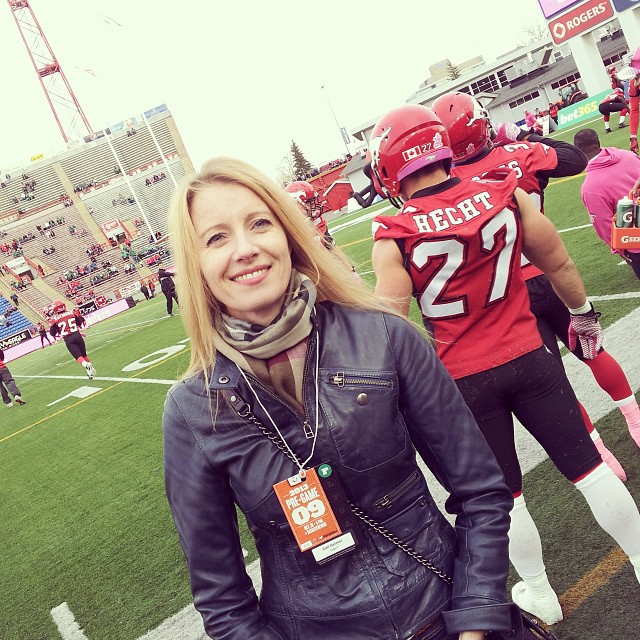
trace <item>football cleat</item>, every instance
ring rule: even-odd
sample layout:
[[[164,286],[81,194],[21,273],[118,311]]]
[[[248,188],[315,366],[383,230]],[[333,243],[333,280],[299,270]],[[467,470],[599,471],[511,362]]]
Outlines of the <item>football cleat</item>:
[[[26,403],[21,397],[20,395],[16,395],[15,397],[14,395],[14,400],[20,405],[25,405]]]
[[[8,409],[9,408],[13,407],[13,403],[9,402],[10,403],[5,403],[5,405]]]
[[[95,369],[89,361],[85,361],[82,363],[86,370],[87,375],[90,380],[93,379],[94,375],[96,374],[96,370]]]
[[[550,588],[544,596],[534,596],[525,582],[518,582],[512,589],[512,599],[514,603],[543,622],[548,625],[554,624],[563,620],[563,615],[561,607],[555,592]]]

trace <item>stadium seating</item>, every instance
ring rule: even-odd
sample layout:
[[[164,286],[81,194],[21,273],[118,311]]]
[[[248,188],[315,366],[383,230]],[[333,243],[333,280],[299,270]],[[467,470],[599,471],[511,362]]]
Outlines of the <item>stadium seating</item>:
[[[0,252],[0,267],[21,254],[30,263],[32,275],[44,283],[36,286],[27,279],[18,294],[31,306],[40,310],[52,303],[51,296],[76,298],[69,291],[66,273],[90,265],[89,246],[100,244],[104,251],[96,256],[97,270],[71,279],[79,284],[78,296],[87,296],[89,291],[110,298],[119,295],[118,290],[156,271],[159,266],[171,266],[172,260],[166,243],[168,206],[174,187],[172,177],[179,181],[186,173],[178,151],[185,148],[174,139],[168,110],[149,117],[149,123],[160,147],[160,152],[144,122],[135,124],[136,133],[132,134],[123,129],[112,135],[111,142],[117,156],[117,161],[107,139],[103,137],[64,152],[50,159],[43,159],[25,168],[12,170],[9,178],[0,175],[0,228],[3,233],[0,244],[11,244],[14,239],[21,243],[18,251]],[[112,247],[105,234],[96,234],[72,201],[79,197],[98,227],[118,218],[129,234],[133,252],[143,254],[123,261],[121,247]],[[103,261],[108,261],[118,271],[96,283],[97,276],[107,274]],[[7,271],[7,284],[20,278]],[[37,265],[43,266],[44,274],[38,274]],[[144,214],[133,199],[131,189]],[[163,179],[152,181],[162,173]]]
[[[5,321],[0,327],[0,341],[33,326],[33,323],[24,316],[19,310],[15,310]],[[14,305],[10,301],[3,297],[0,297],[0,314],[6,317],[7,308]]]

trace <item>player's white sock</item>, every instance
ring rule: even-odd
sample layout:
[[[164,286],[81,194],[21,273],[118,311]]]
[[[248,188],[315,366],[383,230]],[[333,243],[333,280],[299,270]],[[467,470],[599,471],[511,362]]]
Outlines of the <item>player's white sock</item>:
[[[626,116],[621,116],[619,122],[620,125],[623,125],[625,122]]]
[[[624,416],[628,426],[629,432],[636,443],[640,448],[640,408],[636,400],[634,394],[621,400],[614,401]]]
[[[635,574],[638,581],[639,583],[640,581],[640,555],[636,555],[638,556],[631,556],[630,559],[631,563],[634,568]]]
[[[627,489],[606,464],[602,464],[574,485],[583,494],[597,522],[618,544],[630,558],[640,558],[640,514],[634,501]],[[636,573],[640,583],[640,578],[636,567]]]
[[[520,495],[514,499],[514,506],[510,514],[511,518],[511,524],[509,532],[509,554],[511,562],[523,581],[513,586],[512,593],[512,599],[519,606],[548,624],[553,624],[560,621],[563,617],[561,608],[556,595],[548,580],[543,560],[541,540],[536,526],[528,511],[524,497]]]

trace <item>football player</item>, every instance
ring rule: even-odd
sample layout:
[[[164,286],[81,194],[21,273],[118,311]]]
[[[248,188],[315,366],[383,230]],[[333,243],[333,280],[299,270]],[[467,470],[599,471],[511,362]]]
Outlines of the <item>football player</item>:
[[[373,264],[377,279],[376,292],[390,299],[405,316],[413,294],[423,314],[432,325],[437,352],[457,384],[499,462],[515,499],[511,515],[510,558],[522,580],[513,587],[512,598],[518,605],[550,625],[563,618],[559,601],[546,576],[540,537],[522,495],[522,475],[514,442],[513,414],[540,443],[559,470],[583,494],[596,519],[628,555],[640,582],[640,513],[625,486],[602,459],[584,426],[576,398],[559,363],[543,344],[530,305],[520,263],[522,252],[546,273],[571,313],[571,336],[581,343],[586,358],[597,355],[603,336],[597,316],[587,298],[584,285],[553,224],[541,214],[530,197],[518,186],[515,172],[507,168],[490,171],[478,180],[449,177],[453,154],[446,129],[433,111],[419,105],[405,105],[382,116],[371,133],[372,167],[389,196],[405,201],[396,217],[375,217]]]
[[[324,245],[329,249],[334,248],[335,242],[329,232],[327,224],[323,216],[322,207],[318,200],[317,193],[312,185],[305,181],[294,181],[286,186],[284,190],[297,202],[301,209],[306,213],[319,235]]]
[[[598,108],[604,119],[605,133],[611,133],[610,122],[610,117],[611,113],[620,112],[618,128],[624,128],[626,116],[629,112],[629,105],[624,96],[624,92],[622,88],[615,88],[613,92],[605,97],[600,103]]]
[[[85,319],[77,308],[72,311],[67,311],[65,302],[59,300],[54,302],[53,307],[53,311],[54,315],[50,318],[50,333],[54,338],[58,336],[63,339],[68,350],[77,362],[84,367],[87,375],[90,380],[96,375],[96,371],[87,355],[86,346],[80,330],[86,323]]]
[[[433,109],[447,129],[453,154],[454,167],[451,175],[463,178],[477,178],[490,169],[505,166],[513,169],[518,179],[518,186],[528,193],[540,211],[544,213],[544,191],[550,179],[576,175],[584,171],[587,163],[587,156],[574,145],[557,140],[530,134],[509,123],[499,126],[496,138],[492,142],[488,114],[473,97],[463,93],[448,93],[434,101]],[[537,268],[525,261],[523,271],[531,303],[531,310],[536,318],[538,329],[547,348],[562,362],[557,340],[561,340],[575,356],[589,367],[596,381],[620,409],[634,438],[640,439],[640,409],[624,372],[617,361],[607,351],[601,350],[594,358],[585,358],[579,342],[571,342],[569,336],[570,314],[555,292],[548,278]],[[606,448],[582,404],[579,404],[586,426],[603,458],[624,482],[627,476],[614,455]],[[504,144],[496,147],[496,141]]]

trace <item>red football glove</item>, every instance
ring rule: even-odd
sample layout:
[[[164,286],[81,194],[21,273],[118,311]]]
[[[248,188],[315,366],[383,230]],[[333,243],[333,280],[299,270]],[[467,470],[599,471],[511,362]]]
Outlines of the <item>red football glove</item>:
[[[601,314],[595,311],[591,305],[591,310],[586,313],[578,315],[571,315],[570,323],[568,332],[569,350],[574,351],[579,339],[583,354],[586,359],[594,359],[598,354],[602,347],[603,341],[603,331],[598,320]]]

